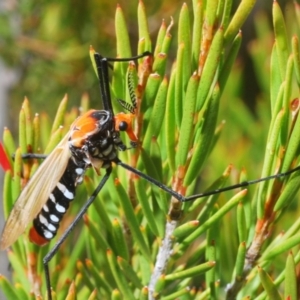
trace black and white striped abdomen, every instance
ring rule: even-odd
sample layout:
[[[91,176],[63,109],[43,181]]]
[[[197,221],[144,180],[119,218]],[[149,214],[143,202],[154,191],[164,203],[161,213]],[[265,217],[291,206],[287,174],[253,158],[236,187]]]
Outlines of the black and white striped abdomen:
[[[78,184],[82,182],[85,169],[89,166],[85,163],[75,162],[73,158],[70,158],[68,164],[64,173],[54,189],[50,195],[47,201],[44,205],[41,211],[33,221],[33,228],[31,228],[29,236],[31,241],[39,245],[43,245],[53,238],[56,234],[60,223],[62,218],[66,212],[69,207],[70,202],[74,199],[75,195],[75,191]]]

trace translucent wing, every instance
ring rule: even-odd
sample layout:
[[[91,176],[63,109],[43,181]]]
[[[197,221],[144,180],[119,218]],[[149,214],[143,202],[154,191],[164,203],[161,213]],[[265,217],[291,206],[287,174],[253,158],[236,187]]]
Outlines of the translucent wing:
[[[15,242],[20,235],[24,232],[27,226],[36,216],[40,211],[47,200],[50,194],[63,174],[66,168],[70,154],[68,143],[69,134],[67,134],[41,165],[22,191],[13,208],[9,216],[4,228],[1,240],[0,248],[5,249]]]

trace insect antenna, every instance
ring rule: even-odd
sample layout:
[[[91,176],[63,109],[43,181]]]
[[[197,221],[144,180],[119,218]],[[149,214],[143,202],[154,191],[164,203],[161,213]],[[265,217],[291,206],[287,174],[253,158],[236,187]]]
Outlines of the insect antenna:
[[[134,87],[134,82],[132,72],[133,71],[129,70],[127,78],[127,85],[131,102],[131,104],[121,99],[117,99],[117,100],[122,107],[131,113],[134,114],[137,107],[137,100]]]
[[[134,81],[132,71],[130,71],[129,70],[127,79],[128,87],[130,98],[132,105],[133,110],[135,110],[137,107],[137,99],[134,87]]]
[[[108,62],[124,62],[128,61],[137,60],[144,57],[152,55],[151,52],[146,51],[139,55],[128,58],[108,58],[102,57],[97,51],[94,55],[94,57],[96,64],[99,81],[100,91],[103,103],[103,109],[113,112],[113,110],[111,101],[111,97],[109,89],[109,76],[108,69],[110,65]],[[129,71],[128,76],[128,85],[132,106],[124,101],[125,100],[118,99],[118,101],[124,108],[133,114],[137,104],[136,101],[136,97],[134,91],[132,74]]]
[[[118,103],[126,110],[133,114],[135,112],[135,108],[129,103],[121,99],[117,99]]]

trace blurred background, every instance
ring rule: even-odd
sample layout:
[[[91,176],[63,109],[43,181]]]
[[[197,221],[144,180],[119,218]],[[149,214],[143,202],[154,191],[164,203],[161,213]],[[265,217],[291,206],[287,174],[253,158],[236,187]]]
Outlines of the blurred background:
[[[132,52],[136,54],[137,37],[137,20],[136,13],[138,1],[101,1],[97,0],[83,1],[74,0],[70,1],[40,1],[30,0],[23,3],[8,0],[4,2],[1,9],[0,26],[0,54],[6,68],[11,69],[16,76],[16,80],[12,80],[11,88],[9,94],[9,120],[14,119],[25,95],[29,98],[35,111],[47,110],[49,114],[54,113],[56,108],[55,103],[60,101],[66,92],[72,105],[78,105],[81,95],[86,91],[97,106],[98,90],[94,88],[96,83],[96,78],[91,66],[89,55],[89,46],[93,45],[96,50],[106,57],[113,57],[117,55],[115,48],[114,16],[117,4],[121,6],[125,14],[132,42]],[[175,17],[180,10],[170,1],[144,1],[149,18],[148,23],[154,37],[157,32],[164,17],[168,23],[171,16]]]
[[[114,17],[117,4],[123,9],[131,37],[132,51],[135,55],[138,36],[136,11],[138,1],[114,0],[62,1],[28,0],[24,1],[8,0],[0,0],[0,129],[7,125],[17,137],[17,121],[19,110],[25,96],[31,101],[32,113],[46,111],[52,118],[59,102],[66,93],[69,97],[69,106],[78,106],[83,93],[88,93],[93,107],[100,108],[100,101],[96,77],[92,69],[89,56],[89,46],[91,45],[104,56],[113,57],[117,55],[115,42]],[[211,159],[210,173],[221,172],[228,163],[243,164],[245,158],[249,160],[249,152],[254,162],[252,168],[256,168],[256,161],[262,160],[263,153],[253,153],[249,136],[259,134],[259,127],[264,125],[269,116],[262,107],[267,107],[268,103],[264,97],[268,91],[268,61],[273,42],[271,12],[273,0],[264,0],[257,3],[250,17],[243,27],[243,43],[235,69],[224,93],[224,106],[228,109],[228,103],[242,98],[243,102],[236,101],[228,117],[240,125],[237,130],[228,126],[222,138],[227,142],[220,144]],[[179,1],[167,0],[161,1],[143,0],[148,16],[148,23],[154,45],[157,32],[163,19],[169,24],[171,15],[174,19],[175,24],[172,30],[174,34],[174,58],[176,53],[176,24],[181,6],[185,2],[192,8],[192,1]],[[9,267],[5,260],[5,252],[1,252],[0,274],[7,274]],[[292,1],[277,1],[288,16],[292,9]],[[248,110],[248,118],[239,121],[237,111]],[[256,44],[257,35],[265,35],[264,44]],[[0,169],[0,185],[3,180],[3,171]],[[223,164],[219,166],[220,153],[222,153]],[[0,217],[0,229],[3,229],[3,217]],[[234,11],[240,1],[235,1]],[[234,162],[232,157],[238,158]]]
[[[0,14],[0,57],[5,76],[1,75],[1,85],[9,85],[6,81],[10,82],[9,94],[9,121],[13,120],[25,96],[29,98],[34,111],[47,110],[50,114],[55,112],[55,102],[60,100],[66,92],[73,105],[78,105],[80,97],[84,92],[88,92],[92,100],[97,105],[98,90],[94,88],[96,81],[94,74],[91,70],[89,55],[89,45],[93,45],[96,50],[105,56],[110,57],[116,56],[115,44],[114,17],[117,4],[121,6],[125,15],[131,36],[132,52],[136,54],[136,48],[138,36],[136,11],[138,1],[112,0],[114,1],[97,0],[81,1],[77,0],[67,1],[44,1],[30,0],[24,1],[2,0]],[[245,76],[251,76],[253,80],[245,80],[246,84],[241,92],[248,99],[259,93],[257,83],[252,73],[247,56],[249,41],[256,37],[252,18],[261,10],[269,16],[269,21],[271,26],[271,9],[273,0],[259,1],[243,29],[243,36],[244,42],[240,58],[241,67],[246,66]],[[164,18],[168,24],[171,16],[176,20],[172,32],[176,33],[176,21],[182,3],[187,2],[188,6],[192,7],[192,1],[178,1],[175,6],[173,0],[158,1],[145,0],[144,2],[148,16],[148,22],[154,43],[157,32]],[[290,1],[281,0],[282,9],[285,3]],[[234,11],[240,1],[235,1]],[[5,105],[0,99],[1,108]],[[249,105],[255,110],[251,102]]]

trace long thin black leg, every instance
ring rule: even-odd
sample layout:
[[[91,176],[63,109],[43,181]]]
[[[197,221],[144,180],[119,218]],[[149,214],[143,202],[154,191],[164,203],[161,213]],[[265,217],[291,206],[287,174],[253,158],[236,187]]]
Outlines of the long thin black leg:
[[[180,194],[173,190],[157,180],[130,166],[126,164],[121,161],[117,161],[116,164],[123,167],[124,169],[128,170],[144,179],[158,187],[166,192],[170,194],[183,203],[185,198]]]
[[[295,172],[300,170],[300,166],[297,167],[286,172],[273,175],[259,179],[242,182],[241,183],[229,186],[212,191],[210,191],[185,197],[153,178],[134,168],[118,160],[117,164],[139,176],[175,197],[177,199],[182,202],[186,202],[194,200],[199,198],[213,195],[238,188],[246,187],[252,185],[265,181],[272,179],[285,177]]]
[[[177,199],[182,202],[186,202],[194,200],[198,198],[209,196],[223,192],[256,184],[262,182],[277,178],[281,178],[289,175],[297,171],[300,171],[300,166],[294,168],[286,172],[273,175],[253,180],[246,181],[219,189],[213,191],[209,191],[189,196],[185,197],[174,191],[170,188],[151,177],[132,167],[120,161],[117,164],[134,173],[143,178],[149,182],[157,186],[163,190],[169,193]],[[31,153],[22,155],[23,158],[38,158],[42,159],[48,156],[41,154],[29,154]]]
[[[100,89],[100,92],[103,104],[103,109],[106,110],[113,112],[112,109],[111,99],[110,98],[109,85],[108,80],[109,82],[108,71],[105,73],[107,73],[107,77],[105,77],[104,72],[104,68],[108,69],[108,63],[106,59],[102,57],[99,53],[94,53],[94,58],[96,63],[98,76]]]
[[[199,198],[212,195],[231,190],[238,188],[246,187],[252,185],[269,180],[277,178],[278,179],[289,175],[295,172],[300,170],[300,166],[296,167],[295,168],[283,173],[280,173],[266,177],[248,181],[242,182],[241,183],[230,186],[215,190],[216,191],[211,191],[186,197],[185,197],[183,202],[191,201],[196,199]]]
[[[79,221],[81,220],[83,216],[86,212],[89,207],[93,202],[105,184],[111,173],[112,169],[111,167],[106,170],[106,173],[93,193],[88,200],[81,209],[80,211],[75,218],[68,228],[62,235],[54,246],[47,254],[44,258],[43,261],[44,270],[45,274],[46,284],[48,296],[48,300],[52,300],[51,291],[51,284],[48,264],[59,249],[61,245],[66,239],[71,232]]]
[[[106,97],[103,101],[104,108],[105,110],[109,110],[113,113],[110,90],[109,83],[109,77],[108,62],[106,58],[103,58],[101,61],[102,77],[104,90],[106,95]]]
[[[137,60],[144,57],[148,56],[152,56],[152,53],[148,51],[143,52],[142,54],[135,56],[127,58],[106,58],[107,61],[113,62],[117,61],[124,62],[128,61]]]
[[[48,156],[46,154],[42,154],[30,153],[25,153],[27,154],[22,154],[22,158],[25,159],[44,159]],[[13,154],[12,156],[13,160],[15,158],[15,154]]]

